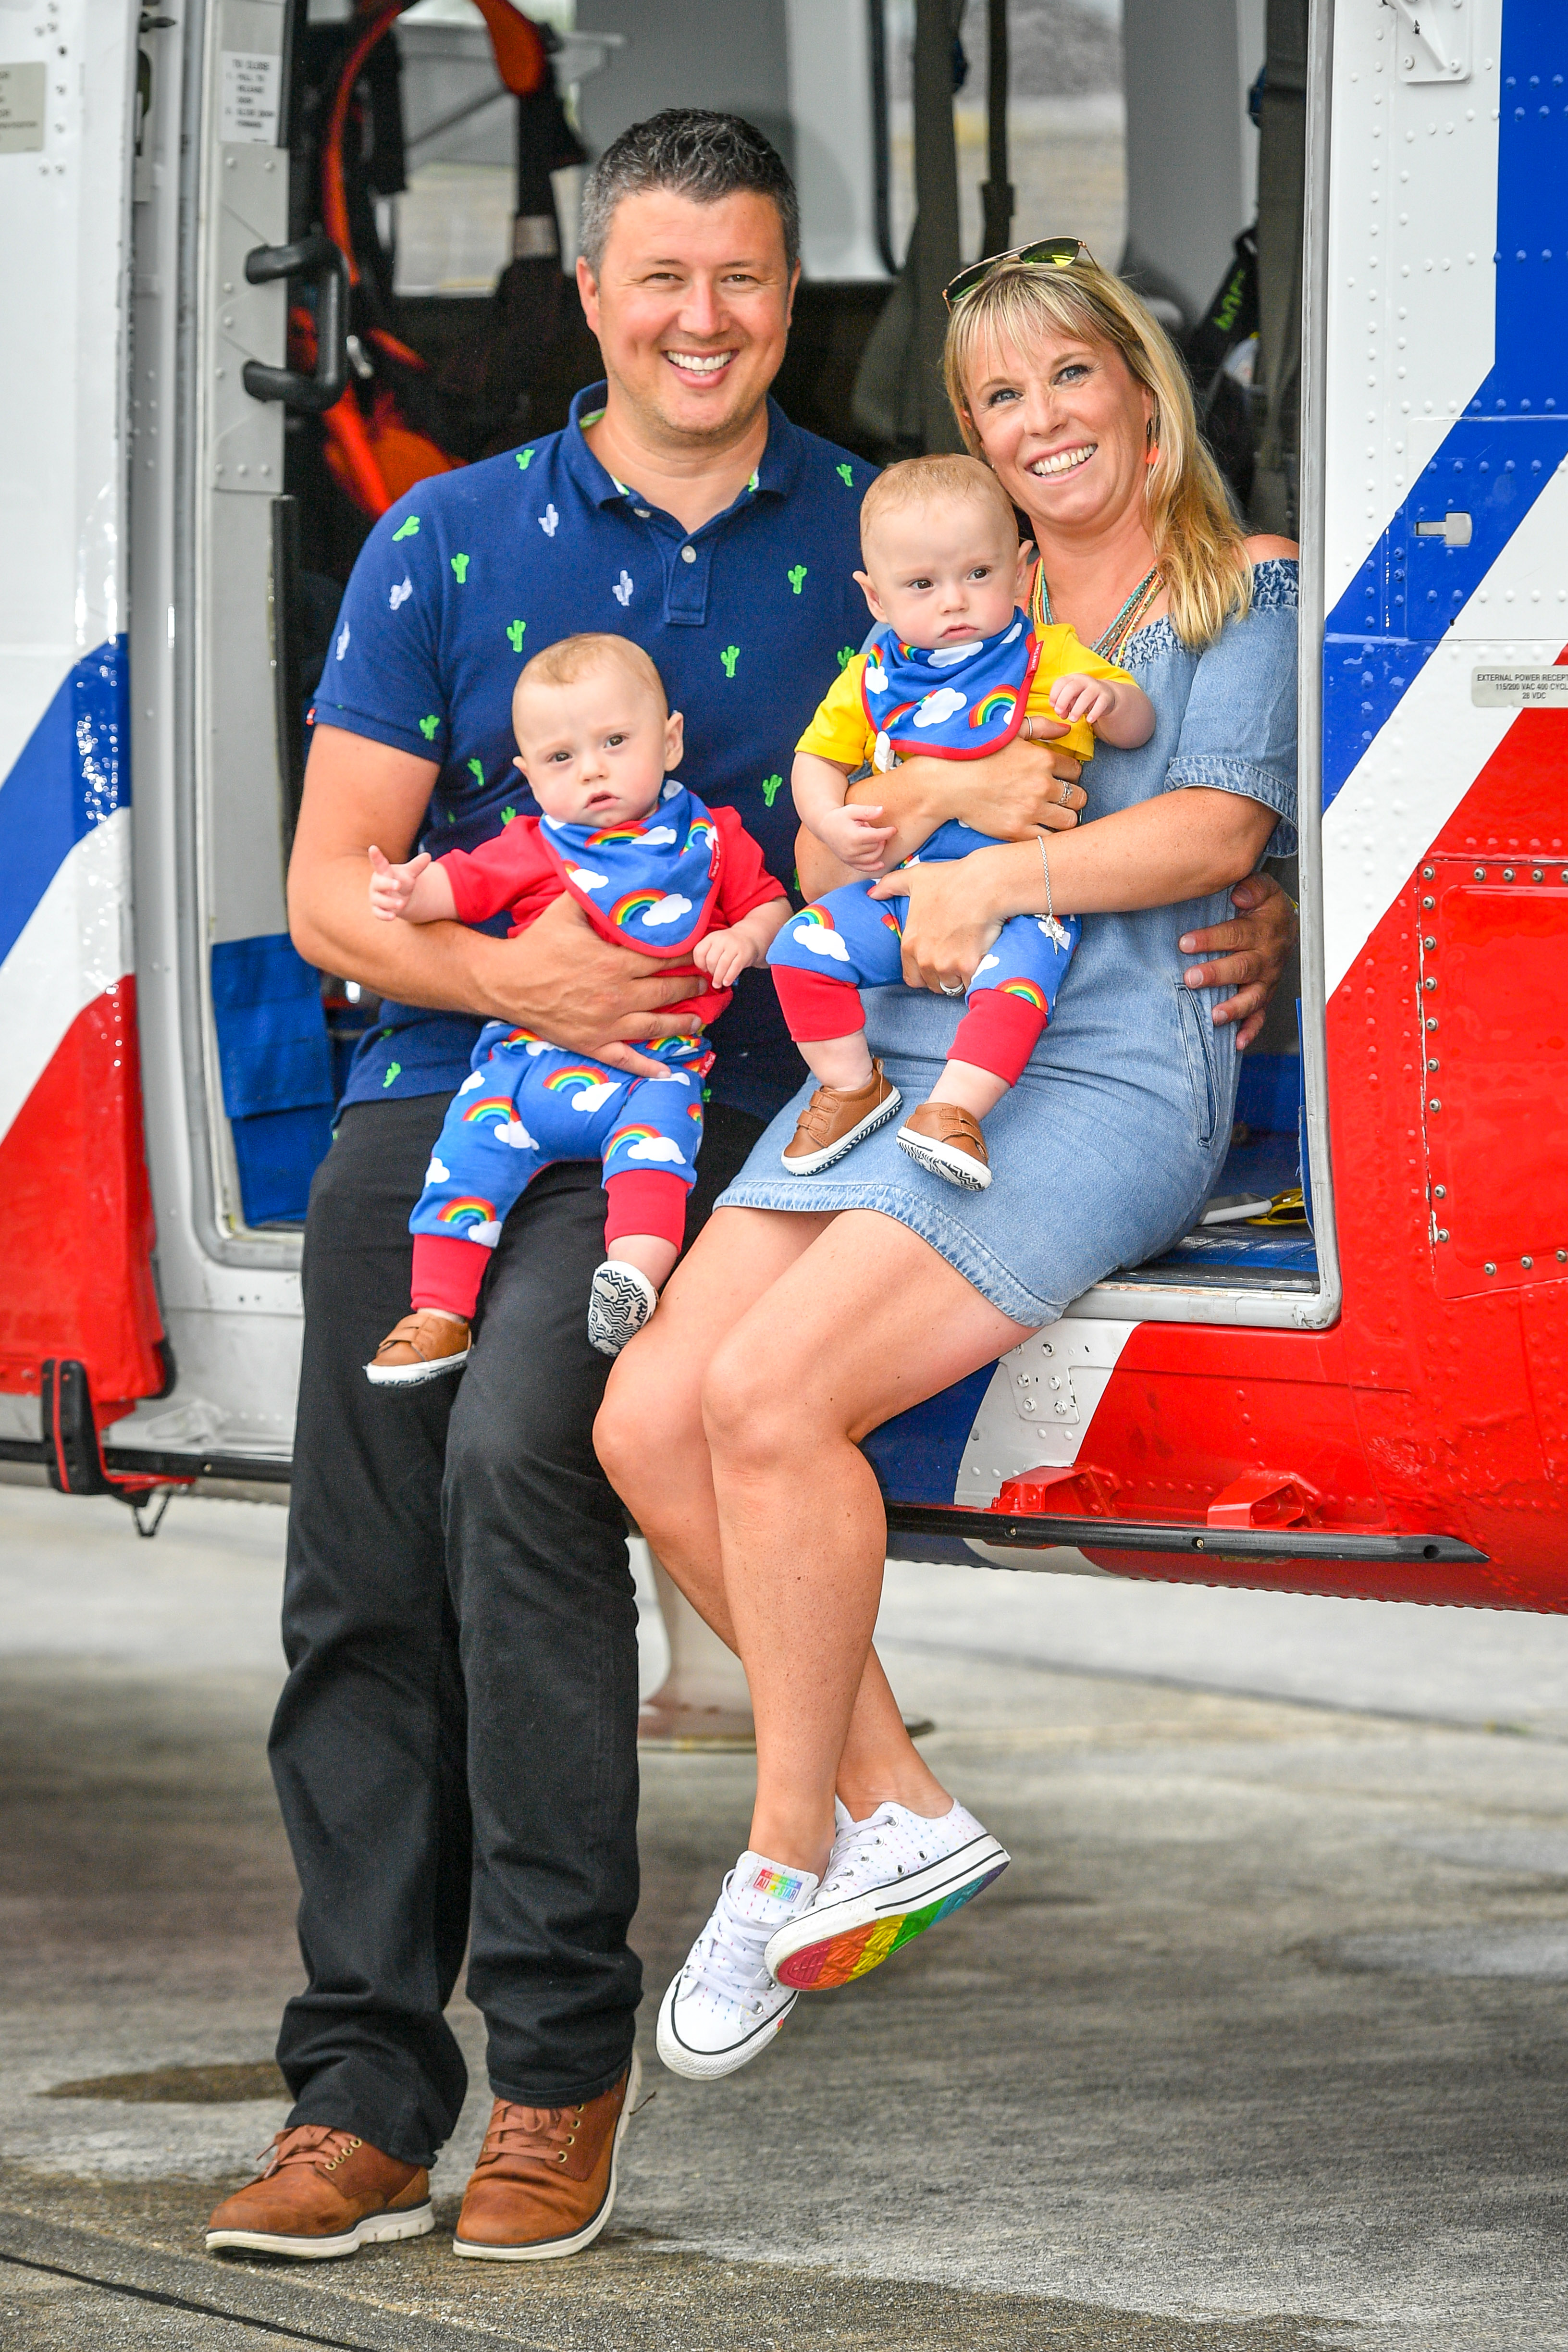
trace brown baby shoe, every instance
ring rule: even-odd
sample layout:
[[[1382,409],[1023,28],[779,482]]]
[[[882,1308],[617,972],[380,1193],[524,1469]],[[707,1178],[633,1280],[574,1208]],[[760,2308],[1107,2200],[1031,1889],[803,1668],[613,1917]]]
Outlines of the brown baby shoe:
[[[374,1360],[364,1368],[368,1380],[377,1385],[414,1385],[462,1370],[470,1351],[470,1327],[437,1311],[418,1309],[404,1317],[378,1349]]]
[[[991,1175],[986,1144],[978,1122],[967,1111],[954,1104],[929,1101],[918,1107],[901,1129],[895,1140],[909,1157],[926,1171],[960,1188],[978,1191],[989,1187]]]
[[[207,2252],[253,2251],[311,2261],[351,2254],[361,2244],[387,2242],[423,2235],[434,2227],[427,2170],[394,2159],[343,2129],[301,2125],[276,2135],[262,2175],[220,2205],[210,2217],[205,2242]]]
[[[858,1090],[841,1090],[824,1084],[819,1086],[799,1118],[795,1134],[781,1154],[784,1168],[797,1175],[813,1174],[832,1164],[895,1113],[903,1100],[898,1089],[885,1077],[881,1061],[873,1060],[873,1078]]]
[[[486,2139],[464,2199],[453,2247],[459,2256],[508,2262],[557,2258],[572,2254],[588,2246],[606,2225],[616,2200],[618,2150],[634,2105],[641,2077],[637,2056],[611,2090],[574,2106],[540,2108],[497,2098]]]

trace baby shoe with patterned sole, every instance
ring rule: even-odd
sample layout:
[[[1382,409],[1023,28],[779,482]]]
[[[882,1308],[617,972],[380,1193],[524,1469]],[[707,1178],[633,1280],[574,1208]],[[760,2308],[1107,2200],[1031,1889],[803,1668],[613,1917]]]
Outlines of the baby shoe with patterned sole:
[[[841,1827],[824,1880],[810,1906],[782,1925],[766,1947],[765,1964],[778,1984],[810,1992],[836,1989],[871,1971],[907,1943],[976,1897],[1009,1865],[1008,1852],[960,1804],[935,1822],[888,1801],[863,1822]]]
[[[927,1102],[918,1107],[901,1129],[895,1140],[907,1155],[928,1172],[965,1190],[986,1190],[992,1181],[986,1145],[979,1124],[967,1111],[954,1104]]]
[[[847,1154],[856,1144],[892,1118],[902,1106],[899,1089],[885,1076],[881,1060],[873,1060],[873,1078],[860,1088],[850,1090],[820,1085],[800,1115],[795,1133],[780,1156],[786,1171],[801,1177],[820,1172]]]
[[[642,1271],[628,1262],[608,1258],[597,1268],[591,1288],[588,1321],[589,1338],[596,1351],[615,1358],[633,1336],[648,1322],[658,1303],[658,1293]]]
[[[417,1385],[463,1370],[470,1352],[470,1326],[439,1312],[419,1309],[405,1317],[381,1344],[372,1361],[364,1367],[367,1379],[375,1385]]]

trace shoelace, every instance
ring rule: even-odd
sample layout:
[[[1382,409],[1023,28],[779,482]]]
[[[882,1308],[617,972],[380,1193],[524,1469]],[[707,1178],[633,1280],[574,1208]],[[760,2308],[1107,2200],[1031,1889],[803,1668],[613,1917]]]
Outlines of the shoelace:
[[[287,2167],[308,2164],[329,2173],[335,2171],[347,2158],[364,2144],[361,2138],[343,2130],[321,2126],[295,2126],[278,2133],[256,2159],[262,2179],[270,2179]]]
[[[764,2006],[759,1996],[773,1986],[761,1958],[770,1931],[739,1916],[731,1904],[727,1892],[721,1891],[719,1901],[683,1973],[689,1982],[699,1979],[754,2015]]]
[[[890,1872],[895,1877],[904,1875],[907,1865],[890,1855],[885,1863],[875,1850],[883,1845],[885,1826],[878,1811],[861,1822],[850,1822],[840,1829],[830,1864],[817,1900],[860,1891],[864,1885],[885,1883]],[[924,1850],[916,1850],[921,1864],[929,1859]]]
[[[476,2171],[512,2156],[563,2163],[583,2121],[584,2105],[557,2108],[533,2108],[517,2103],[497,2102]]]

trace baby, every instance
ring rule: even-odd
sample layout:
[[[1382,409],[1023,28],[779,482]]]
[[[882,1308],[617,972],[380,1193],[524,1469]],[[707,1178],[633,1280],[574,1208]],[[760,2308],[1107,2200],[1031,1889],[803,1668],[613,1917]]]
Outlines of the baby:
[[[712,811],[668,773],[682,760],[683,718],[668,709],[659,673],[644,650],[614,635],[567,637],[530,660],[518,677],[511,708],[521,770],[544,814],[515,818],[476,851],[393,865],[371,847],[371,907],[384,920],[480,922],[509,908],[516,937],[565,891],[580,905],[602,937],[706,977],[672,1013],[717,1018],[740,971],[762,962],[789,904],[733,809]],[[664,1066],[661,1077],[635,1075],[550,1045],[527,1030],[492,1021],[479,1035],[468,1076],[450,1105],[409,1225],[414,1236],[412,1311],[382,1342],[366,1373],[374,1384],[414,1384],[457,1370],[466,1360],[480,1282],[507,1213],[535,1174],[555,1160],[600,1158],[609,1200],[605,1259],[592,1278],[588,1321],[591,1345],[612,1357],[648,1319],[679,1254],[703,1126],[702,1079],[714,1060],[704,1035],[659,1037],[643,1051]]]
[[[873,481],[861,510],[863,572],[856,575],[876,623],[868,651],[847,663],[799,744],[791,781],[801,823],[843,863],[876,877],[891,835],[879,806],[847,803],[848,779],[869,762],[881,772],[915,752],[956,760],[982,758],[1011,740],[1031,711],[1072,723],[1058,740],[1078,759],[1092,757],[1095,734],[1124,749],[1145,744],[1155,725],[1152,704],[1129,676],[1082,645],[1068,625],[1035,628],[1017,601],[1025,593],[1028,559],[1010,502],[991,471],[972,457],[935,456],[895,464]],[[805,1176],[829,1167],[900,1108],[901,1095],[866,1049],[860,988],[901,981],[901,935],[908,898],[872,898],[870,879],[838,887],[784,924],[768,954],[787,1024],[819,1085],[781,1156],[786,1170]],[[1051,914],[1046,866],[1047,914],[1009,919],[969,980],[967,1009],[941,1077],[898,1132],[899,1146],[925,1170],[965,1189],[984,1190],[992,1177],[980,1122],[1019,1076],[1052,1010],[1081,927]],[[988,844],[989,836],[949,820],[905,864],[957,859]]]

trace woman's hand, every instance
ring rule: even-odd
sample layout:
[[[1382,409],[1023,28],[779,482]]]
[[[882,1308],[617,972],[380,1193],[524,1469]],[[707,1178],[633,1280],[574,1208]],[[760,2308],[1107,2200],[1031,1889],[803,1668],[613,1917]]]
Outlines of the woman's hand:
[[[867,777],[849,787],[850,804],[876,803],[883,823],[895,828],[885,855],[890,866],[918,851],[945,821],[959,820],[998,840],[1030,839],[1041,829],[1063,830],[1074,827],[1089,796],[1080,782],[1082,764],[1051,740],[1067,731],[1061,722],[1040,714],[1027,718],[1014,740],[982,760],[958,761],[915,755],[886,772]]]
[[[1212,1008],[1214,1024],[1237,1024],[1236,1050],[1244,1051],[1262,1028],[1269,1003],[1279,985],[1298,935],[1296,909],[1274,877],[1260,872],[1235,884],[1230,896],[1239,919],[1181,937],[1178,947],[1183,954],[1212,955],[1213,960],[1188,969],[1183,976],[1189,988],[1234,987],[1238,992]]]
[[[960,995],[1001,929],[1001,918],[989,907],[986,887],[988,858],[1014,853],[979,851],[964,859],[904,867],[873,886],[869,896],[880,899],[907,896],[909,902],[902,937],[903,971],[905,983],[953,996]]]

